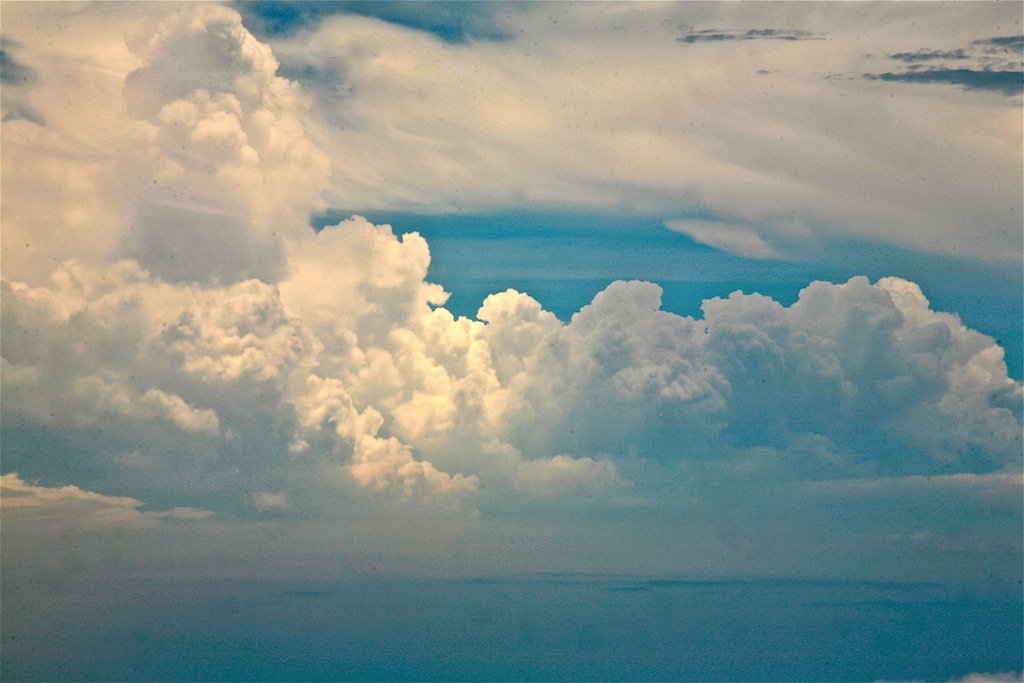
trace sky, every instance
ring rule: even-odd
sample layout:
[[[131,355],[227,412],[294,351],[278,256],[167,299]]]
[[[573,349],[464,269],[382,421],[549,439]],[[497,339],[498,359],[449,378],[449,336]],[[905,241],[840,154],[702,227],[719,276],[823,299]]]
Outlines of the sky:
[[[2,10],[2,317],[1,321],[3,588],[58,592],[76,577],[310,579],[378,573],[406,577],[508,576],[552,572],[712,580],[779,579],[1017,584],[1022,574],[1022,409],[1024,368],[1023,53],[1019,3],[385,2],[226,3],[4,3]]]

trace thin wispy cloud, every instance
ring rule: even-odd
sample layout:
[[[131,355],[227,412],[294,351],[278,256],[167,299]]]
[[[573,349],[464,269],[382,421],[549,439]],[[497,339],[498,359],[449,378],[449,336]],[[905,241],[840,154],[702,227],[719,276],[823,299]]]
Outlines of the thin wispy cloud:
[[[1024,93],[1024,71],[1005,71],[958,69],[928,68],[901,72],[870,73],[864,74],[864,78],[889,82],[946,84],[960,86],[969,90],[987,90],[999,92],[1011,96]]]
[[[963,60],[970,59],[971,56],[966,49],[960,49],[949,51],[920,49],[914,52],[905,52],[888,55],[890,59],[911,63],[924,62],[940,60]]]
[[[904,70],[862,74],[865,79],[907,83],[956,85],[968,90],[984,90],[1000,92],[1009,96],[1019,95],[1024,89],[1024,45],[1020,36],[1002,36],[972,41],[968,47],[951,50],[939,50],[921,49],[915,51],[890,54],[888,58],[908,65]]]
[[[782,29],[769,28],[765,29],[729,30],[704,29],[698,30],[689,29],[676,39],[680,42],[688,44],[711,42],[763,40],[798,41],[809,40],[823,40],[824,37],[813,34],[809,31],[796,29]]]

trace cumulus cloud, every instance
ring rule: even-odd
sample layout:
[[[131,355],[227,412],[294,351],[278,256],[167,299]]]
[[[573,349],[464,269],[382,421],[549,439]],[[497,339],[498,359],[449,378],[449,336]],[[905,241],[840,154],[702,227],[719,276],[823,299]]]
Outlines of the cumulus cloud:
[[[699,319],[661,311],[661,288],[651,282],[613,282],[567,322],[561,321],[527,293],[509,290],[487,296],[474,318],[452,316],[443,289],[427,280],[431,252],[424,237],[356,216],[315,233],[306,224],[324,189],[373,205],[386,175],[397,202],[441,202],[422,167],[472,194],[507,185],[518,193],[531,165],[500,150],[569,144],[610,154],[611,166],[568,155],[555,169],[588,169],[589,181],[651,181],[646,164],[658,150],[667,150],[658,177],[671,178],[678,158],[732,178],[724,168],[640,116],[639,129],[606,136],[599,121],[568,137],[543,95],[569,99],[586,112],[581,83],[626,102],[635,79],[608,80],[607,66],[586,39],[576,59],[584,77],[562,94],[558,80],[533,90],[522,74],[538,57],[515,53],[499,60],[500,44],[467,44],[482,72],[472,73],[445,42],[369,19],[337,18],[281,49],[346,68],[366,100],[351,103],[352,132],[328,136],[302,116],[317,98],[278,74],[275,53],[248,33],[232,10],[191,4],[130,6],[120,33],[104,24],[95,7],[65,16],[78,40],[47,48],[36,15],[66,7],[17,7],[9,24],[39,78],[32,101],[45,121],[5,119],[4,174],[17,184],[4,190],[3,370],[4,467],[45,483],[37,488],[10,474],[4,485],[23,497],[87,504],[135,524],[198,512],[147,513],[134,498],[98,498],[78,488],[48,489],[63,482],[128,494],[142,486],[161,499],[194,502],[197,509],[313,512],[393,505],[421,516],[471,515],[481,499],[553,499],[573,492],[622,501],[638,483],[702,470],[689,464],[724,461],[788,480],[917,480],[912,477],[1011,476],[1020,470],[1022,386],[1008,377],[999,344],[933,308],[916,284],[896,278],[811,283],[789,307],[762,295],[738,293],[706,301]],[[733,224],[671,224],[710,245],[755,257],[771,256],[771,246],[747,217]],[[480,91],[469,120],[438,118],[439,101]],[[67,95],[83,102],[76,120],[56,93],[66,80]],[[402,151],[377,146],[382,134],[383,125],[402,142]],[[477,139],[476,150],[454,152],[447,139]]]
[[[111,271],[91,272],[73,264],[57,272],[50,288],[8,285],[5,295],[5,419],[48,427],[95,428],[133,421],[133,434],[157,441],[173,430],[201,451],[238,450],[238,467],[259,481],[261,472],[287,473],[302,461],[330,475],[328,480],[426,498],[471,494],[487,478],[539,496],[579,486],[602,489],[620,479],[613,459],[629,457],[667,461],[701,458],[724,449],[774,448],[798,476],[904,475],[989,472],[1013,466],[1020,451],[1021,386],[1007,377],[1001,349],[992,339],[964,327],[954,315],[934,312],[916,284],[894,278],[811,284],[789,308],[761,295],[738,293],[705,302],[703,320],[660,311],[661,288],[645,282],[615,282],[565,324],[527,295],[510,290],[487,298],[475,319],[455,318],[440,306],[441,290],[423,281],[429,257],[424,242],[357,218],[312,236],[295,250],[294,278],[275,286],[255,280],[224,286],[175,285],[161,282],[128,262],[117,266],[123,281],[110,283]],[[272,430],[253,428],[261,418],[276,423]],[[226,468],[215,457],[199,468]]]
[[[25,66],[39,74],[26,95],[40,116],[5,120],[4,270],[8,277],[40,285],[53,267],[73,256],[91,264],[127,255],[164,279],[238,281],[254,276],[272,278],[281,266],[281,238],[307,228],[307,213],[329,173],[329,159],[306,137],[301,117],[309,107],[296,85],[275,75],[277,64],[269,48],[254,39],[233,11],[212,4],[173,8],[151,6],[122,9],[115,23],[100,8],[18,7],[5,12],[5,28],[23,48]]]

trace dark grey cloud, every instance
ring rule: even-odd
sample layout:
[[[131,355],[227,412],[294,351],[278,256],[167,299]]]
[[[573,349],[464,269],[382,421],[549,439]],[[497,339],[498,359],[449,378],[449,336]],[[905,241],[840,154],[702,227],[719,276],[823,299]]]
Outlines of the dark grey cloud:
[[[973,60],[977,66],[998,67],[1002,70],[1013,70],[1009,67],[1020,64],[1024,58],[1024,36],[1007,36],[990,38],[972,41],[967,48],[960,48],[951,50],[921,49],[911,52],[901,52],[888,55],[890,59],[911,64],[928,62],[959,61]]]
[[[46,126],[46,120],[40,113],[23,101],[19,100],[7,101],[3,102],[3,112],[0,116],[0,120],[6,121],[17,120],[27,120],[41,126]]]
[[[20,47],[18,43],[4,37],[0,37],[0,83],[5,91],[2,100],[2,113],[0,117],[3,121],[22,119],[31,121],[39,125],[45,125],[45,119],[29,104],[27,94],[29,87],[35,84],[38,79],[36,71],[31,67],[17,60],[12,54],[11,50]]]
[[[949,51],[920,49],[914,52],[905,52],[888,55],[890,59],[911,63],[924,62],[938,60],[965,60],[971,57],[966,50],[960,49]]]
[[[696,30],[686,29],[685,34],[677,38],[677,41],[688,44],[711,42],[761,40],[781,40],[785,41],[818,40],[822,38],[808,31],[792,29],[772,29],[729,30],[710,29]]]
[[[936,68],[921,70],[909,70],[901,73],[889,72],[873,74],[865,73],[863,77],[870,80],[911,83],[932,83],[956,85],[969,90],[985,90],[999,92],[1009,95],[1018,95],[1024,92],[1024,71],[1000,71]]]
[[[1019,52],[1024,51],[1024,35],[1019,36],[1014,36],[996,37],[973,41],[970,45],[975,46],[979,45],[1000,48],[1013,49]]]
[[[972,41],[965,47],[954,49],[932,49],[926,48],[889,54],[888,59],[901,63],[900,68],[883,72],[865,73],[860,76],[864,79],[906,83],[956,85],[968,90],[996,91],[1013,97],[1024,92],[1024,36],[997,36]]]
[[[9,41],[0,38],[0,80],[5,86],[13,84],[30,84],[34,82],[36,78],[36,74],[34,69],[17,61],[12,55],[9,48]]]

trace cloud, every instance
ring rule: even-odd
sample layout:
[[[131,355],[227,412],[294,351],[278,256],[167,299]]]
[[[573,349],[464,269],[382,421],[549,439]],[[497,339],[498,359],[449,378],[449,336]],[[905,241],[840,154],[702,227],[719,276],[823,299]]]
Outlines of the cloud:
[[[464,500],[489,480],[537,496],[580,487],[602,490],[622,483],[615,459],[692,460],[723,449],[776,448],[796,476],[919,475],[993,471],[1013,465],[1020,446],[1020,385],[1007,377],[1002,351],[991,339],[964,327],[954,315],[934,312],[916,284],[894,278],[811,284],[788,309],[767,297],[738,293],[705,302],[703,320],[660,311],[661,288],[645,282],[614,282],[565,324],[527,295],[511,290],[488,297],[475,320],[454,317],[441,306],[444,292],[424,280],[430,256],[424,240],[355,218],[293,243],[287,263],[291,278],[275,285],[252,280],[232,285],[165,284],[128,261],[98,271],[71,264],[56,272],[50,287],[5,286],[4,421],[38,430],[107,430],[110,447],[94,454],[90,467],[116,473],[119,455],[134,449],[147,454],[174,434],[191,452],[186,460],[175,453],[139,458],[132,477],[177,470],[180,479],[262,495],[266,481],[284,478],[297,487],[357,487],[426,500]],[[14,452],[12,463],[23,470],[43,463]]]
[[[375,540],[374,524],[391,531],[470,522],[489,505],[560,505],[560,500],[639,501],[637,508],[701,510],[723,482],[744,482],[754,502],[737,510],[774,509],[749,472],[763,473],[775,492],[810,481],[898,481],[927,496],[917,477],[939,477],[948,494],[960,475],[988,477],[1019,472],[1022,387],[1008,377],[1000,345],[933,307],[917,285],[898,278],[811,283],[789,307],[754,292],[707,300],[700,318],[661,311],[661,288],[647,281],[614,281],[565,323],[527,293],[509,289],[486,297],[475,317],[457,317],[444,307],[448,294],[428,279],[431,250],[423,236],[354,216],[314,233],[307,217],[328,203],[390,206],[499,205],[512,201],[625,202],[622,187],[730,208],[719,223],[688,221],[667,224],[711,246],[754,258],[770,258],[777,236],[799,232],[786,214],[793,203],[859,219],[860,200],[875,193],[873,171],[892,161],[872,128],[854,153],[822,127],[826,121],[789,119],[806,81],[779,80],[782,96],[706,137],[679,131],[729,119],[722,83],[751,66],[738,52],[725,55],[720,74],[686,70],[689,49],[638,75],[651,38],[623,38],[622,73],[615,77],[609,50],[576,24],[554,29],[530,10],[495,21],[537,32],[538,50],[527,54],[520,39],[459,43],[366,17],[335,16],[270,48],[247,31],[235,11],[204,5],[129,5],[118,28],[97,5],[78,10],[25,4],[4,18],[39,78],[27,87],[45,121],[4,120],[4,280],[2,288],[4,468],[19,511],[56,505],[132,527],[215,512],[242,516],[287,509],[297,518],[370,519],[363,537]],[[278,75],[278,49],[288,61],[349,79],[353,93],[340,112],[317,111],[320,94]],[[805,162],[806,135],[849,160],[853,175],[816,185],[822,166]],[[603,5],[594,31],[619,36],[652,10]],[[712,105],[676,121],[679,94],[658,85],[683,73],[687,98],[712,91]],[[993,144],[963,159],[986,169],[1008,160],[997,130]],[[945,114],[909,130],[895,144],[911,147],[941,131]],[[949,224],[924,222],[907,224],[911,241],[923,242]],[[581,45],[538,71],[547,49],[571,37]],[[179,512],[142,512],[135,491],[160,504],[186,502]],[[871,215],[908,215],[915,207],[894,200]],[[808,41],[786,41],[809,62],[817,55]],[[980,253],[1003,245],[985,240],[963,248]],[[991,110],[969,110],[973,121],[990,121]],[[674,23],[654,32],[672,45]],[[892,126],[885,112],[863,124]],[[794,174],[765,166],[770,156]]]
[[[257,491],[252,493],[250,497],[253,506],[262,512],[270,510],[283,510],[289,507],[288,499],[286,493],[282,492]]]
[[[858,451],[892,454],[875,462],[883,471],[922,467],[938,472],[948,457],[974,472],[1011,463],[1020,443],[1014,431],[1020,420],[1018,406],[1021,386],[1011,380],[989,381],[995,376],[1005,377],[1000,351],[993,341],[963,327],[954,316],[929,311],[927,300],[914,284],[890,277],[873,286],[860,277],[841,285],[813,284],[801,292],[798,302],[788,309],[756,295],[709,301],[703,307],[709,326],[709,345],[731,384],[739,407],[729,429],[740,439],[751,437],[768,442],[777,434],[805,431],[821,434]],[[1000,434],[1001,447],[967,445],[983,432]],[[790,396],[793,403],[770,405],[773,396]],[[899,442],[917,444],[899,455]],[[989,406],[975,414],[976,400]],[[913,453],[932,461],[927,467]],[[999,357],[987,358],[990,348]]]
[[[1018,181],[1020,133],[1012,107],[967,96],[940,100],[927,89],[885,89],[868,85],[859,74],[899,73],[878,55],[908,54],[921,46],[989,40],[1008,8],[960,6],[953,17],[920,5],[864,17],[840,4],[808,14],[805,5],[772,9],[769,16],[754,6],[607,3],[597,12],[581,13],[571,7],[496,5],[494,24],[510,38],[451,44],[428,32],[366,16],[332,15],[306,31],[272,41],[286,72],[300,75],[311,96],[316,139],[331,156],[348,160],[334,175],[324,196],[329,205],[351,211],[493,211],[528,205],[547,209],[633,212],[662,218],[699,213],[728,217],[728,222],[752,227],[768,245],[787,237],[797,247],[818,234],[860,238],[964,257],[1004,262],[1021,248],[1018,232],[1003,227],[1021,223]],[[720,37],[695,49],[673,49],[683,23],[692,36]],[[965,77],[978,86],[988,78],[1001,88],[1007,76],[981,73]],[[875,36],[866,56],[863,33]],[[809,33],[829,40],[792,40]],[[971,71],[1006,71],[972,64]],[[977,178],[967,192],[962,177]],[[844,72],[857,78],[827,78]]]
[[[298,87],[275,74],[278,65],[270,50],[245,31],[236,12],[208,4],[168,12],[165,8],[139,6],[119,13],[117,23],[97,8],[71,13],[65,8],[17,7],[6,15],[26,60],[39,74],[26,93],[40,117],[5,122],[4,175],[10,179],[4,201],[5,227],[4,265],[7,276],[39,285],[55,266],[73,257],[91,264],[128,256],[167,280],[215,279],[233,283],[253,276],[273,279],[281,263],[281,238],[308,229],[307,212],[331,171],[327,157],[308,140],[301,117],[309,107]],[[65,105],[75,100],[74,115]],[[90,234],[87,243],[75,237]]]
[[[1021,50],[1024,50],[1024,36],[1016,35],[1011,36],[1003,36],[974,41],[971,42],[972,47],[978,45],[985,46],[986,53],[999,52],[1005,52],[1009,54],[1019,54]]]
[[[888,55],[890,59],[911,63],[932,61],[933,60],[962,60],[970,58],[965,49],[948,50],[950,51],[921,49],[913,52],[905,52]]]
[[[1024,679],[1024,674],[1011,671],[1006,672],[990,673],[974,672],[967,674],[961,678],[951,679],[949,683],[1018,683]]]
[[[11,44],[8,40],[5,44],[5,49],[0,49],[0,66],[4,70],[0,76],[0,82],[4,83],[8,87],[19,84],[25,84],[36,81],[36,71],[19,62],[11,55],[10,50]]]
[[[569,487],[582,486],[586,488],[603,488],[619,479],[614,464],[609,460],[596,461],[589,457],[575,458],[565,455],[559,455],[547,460],[523,462],[521,466],[523,471],[513,480],[516,487],[540,495],[549,495],[560,492]]]
[[[574,491],[584,491],[596,494],[615,488],[623,482],[614,462],[609,458],[574,457],[563,453],[550,458],[526,458],[519,449],[498,440],[482,445],[480,451],[487,461],[483,468],[486,481],[503,483],[517,491],[539,499],[553,498]]]
[[[1021,64],[1021,52],[1024,48],[1024,36],[1002,36],[971,41],[967,47],[948,50],[940,50],[920,49],[913,52],[890,54],[888,58],[909,63],[954,60],[974,60],[979,66],[990,68],[997,67],[1006,68]]]
[[[1001,71],[935,68],[898,73],[890,72],[875,74],[864,74],[864,79],[912,83],[942,83],[961,86],[967,89],[996,91],[1009,95],[1017,95],[1024,91],[1024,71]]]
[[[183,506],[160,512],[138,510],[144,503],[129,497],[109,496],[81,489],[76,486],[46,487],[26,483],[16,472],[0,476],[0,506],[4,507],[5,525],[10,530],[14,524],[21,532],[26,524],[31,525],[38,531],[40,525],[50,524],[62,528],[71,527],[86,530],[122,528],[148,528],[167,520],[195,521],[209,518],[213,512]]]
[[[0,120],[6,121],[10,120],[23,119],[30,121],[38,125],[45,126],[45,121],[39,113],[33,108],[28,100],[26,89],[37,81],[37,72],[31,67],[20,62],[13,56],[11,49],[21,47],[17,43],[5,38],[0,38],[0,42],[3,46],[0,50],[0,82],[3,86],[5,92],[3,101],[0,105]]]
[[[803,486],[808,490],[827,496],[887,497],[897,490],[927,489],[934,491],[955,491],[983,499],[1008,499],[1019,496],[1024,485],[1024,474],[1003,472],[986,474],[963,473],[948,475],[930,476],[916,475],[904,477],[879,477],[862,479],[822,480],[808,482]]]
[[[688,44],[710,42],[733,41],[766,40],[796,41],[807,40],[820,40],[824,38],[813,35],[810,31],[795,29],[770,29],[725,30],[707,29],[697,30],[687,29],[684,34],[675,40]]]
[[[758,259],[772,258],[774,250],[751,227],[711,221],[689,220],[671,220],[664,223],[669,229],[688,235],[698,242],[740,256]]]
[[[915,51],[890,54],[889,59],[907,64],[906,69],[900,72],[864,73],[863,79],[911,83],[932,83],[958,85],[968,90],[986,90],[1003,93],[1008,96],[1020,95],[1024,87],[1024,59],[1021,54],[1021,36],[1004,36],[971,41],[968,46],[949,50],[921,49]]]

